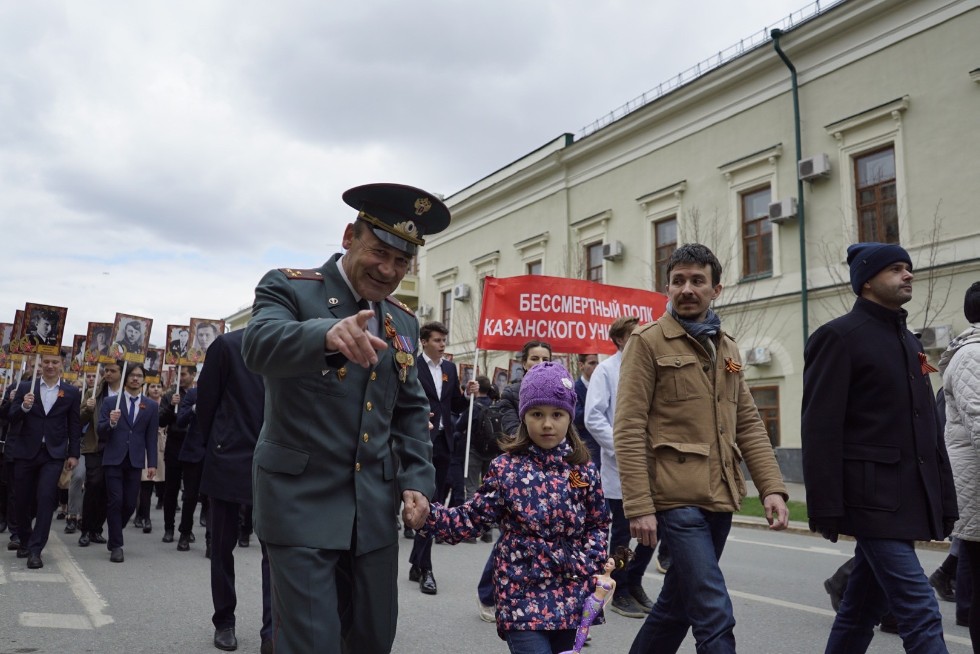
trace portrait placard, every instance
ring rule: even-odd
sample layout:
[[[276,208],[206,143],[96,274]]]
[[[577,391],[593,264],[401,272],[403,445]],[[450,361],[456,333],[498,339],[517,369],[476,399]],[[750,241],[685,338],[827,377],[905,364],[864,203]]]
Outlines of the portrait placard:
[[[72,347],[68,346],[60,346],[60,352],[63,366],[61,378],[66,381],[75,382],[78,378],[78,373],[71,370],[71,365]]]
[[[89,322],[86,337],[86,343],[85,364],[111,363],[115,361],[109,354],[109,348],[112,341],[112,334],[113,324],[106,322]]]
[[[190,331],[191,345],[186,357],[180,361],[180,365],[196,365],[204,362],[207,350],[216,337],[224,332],[224,321],[219,319],[204,319],[191,317],[190,322]]]
[[[165,363],[169,365],[175,365],[179,364],[181,360],[187,358],[190,345],[190,325],[178,325],[168,324],[166,332],[167,349],[166,352]]]
[[[144,363],[145,373],[145,383],[161,383],[161,370],[163,366],[164,356],[164,350],[161,348],[151,348],[147,350]]]
[[[452,362],[453,360],[454,355],[451,353],[444,353],[443,352],[442,359],[447,361]]]
[[[22,353],[35,353],[45,355],[60,355],[60,347],[64,332],[67,308],[33,303],[26,303],[24,311],[24,324],[25,330],[21,348]]]
[[[113,325],[113,341],[109,348],[109,355],[116,360],[123,360],[133,363],[144,363],[153,319],[127,314],[117,313]]]
[[[84,371],[86,347],[87,340],[85,334],[76,334],[73,338],[69,365],[65,369],[71,372],[80,373]]]
[[[9,348],[13,330],[13,323],[0,323],[0,368],[4,368],[8,366],[10,352]]]
[[[509,382],[509,371],[505,368],[495,367],[492,381],[493,385],[497,388],[498,394],[502,393],[504,388],[506,387]]]
[[[461,387],[465,388],[469,381],[474,380],[474,368],[473,364],[461,363],[458,366],[459,383]]]
[[[520,358],[515,359],[511,359],[509,366],[510,370],[509,377],[511,383],[522,379],[524,374],[524,369]]]

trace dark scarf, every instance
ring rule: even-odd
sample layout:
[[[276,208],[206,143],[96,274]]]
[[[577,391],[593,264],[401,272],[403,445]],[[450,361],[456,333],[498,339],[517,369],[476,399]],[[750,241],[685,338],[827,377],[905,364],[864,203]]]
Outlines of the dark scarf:
[[[672,317],[683,327],[688,334],[698,340],[709,354],[712,361],[714,361],[716,356],[716,349],[713,337],[717,337],[720,333],[721,329],[721,322],[719,316],[709,308],[703,321],[697,322],[689,321],[679,317],[670,303],[668,303],[667,310]]]

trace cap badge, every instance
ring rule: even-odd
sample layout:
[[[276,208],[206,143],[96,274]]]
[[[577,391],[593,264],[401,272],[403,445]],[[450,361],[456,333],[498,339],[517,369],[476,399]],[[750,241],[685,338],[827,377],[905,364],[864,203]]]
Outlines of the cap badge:
[[[420,216],[427,212],[432,208],[432,204],[430,200],[425,197],[421,197],[416,200],[414,204],[415,212],[416,215]]]
[[[402,221],[391,226],[395,233],[417,238],[417,227],[413,221]]]

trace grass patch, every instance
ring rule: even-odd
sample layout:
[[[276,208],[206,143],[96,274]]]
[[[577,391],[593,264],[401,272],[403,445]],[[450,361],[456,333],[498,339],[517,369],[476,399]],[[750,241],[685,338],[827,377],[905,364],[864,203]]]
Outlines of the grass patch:
[[[743,499],[741,509],[737,514],[748,516],[765,517],[765,510],[759,498],[750,496]],[[791,500],[786,503],[790,516],[790,520],[794,521],[807,522],[808,518],[805,502]]]

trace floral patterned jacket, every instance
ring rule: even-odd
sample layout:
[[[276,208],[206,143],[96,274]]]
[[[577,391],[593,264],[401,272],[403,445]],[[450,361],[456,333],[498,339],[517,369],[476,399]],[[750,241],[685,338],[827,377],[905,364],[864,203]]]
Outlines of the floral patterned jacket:
[[[500,455],[493,460],[480,488],[470,501],[453,509],[434,504],[426,524],[426,531],[453,544],[480,536],[486,528],[498,523],[503,535],[494,547],[493,562],[498,632],[502,639],[506,631],[575,629],[579,625],[584,598],[595,589],[592,575],[600,573],[606,559],[608,516],[598,472],[592,463],[571,465],[564,460],[572,447],[565,441],[550,450],[543,450],[532,444],[525,453]]]

